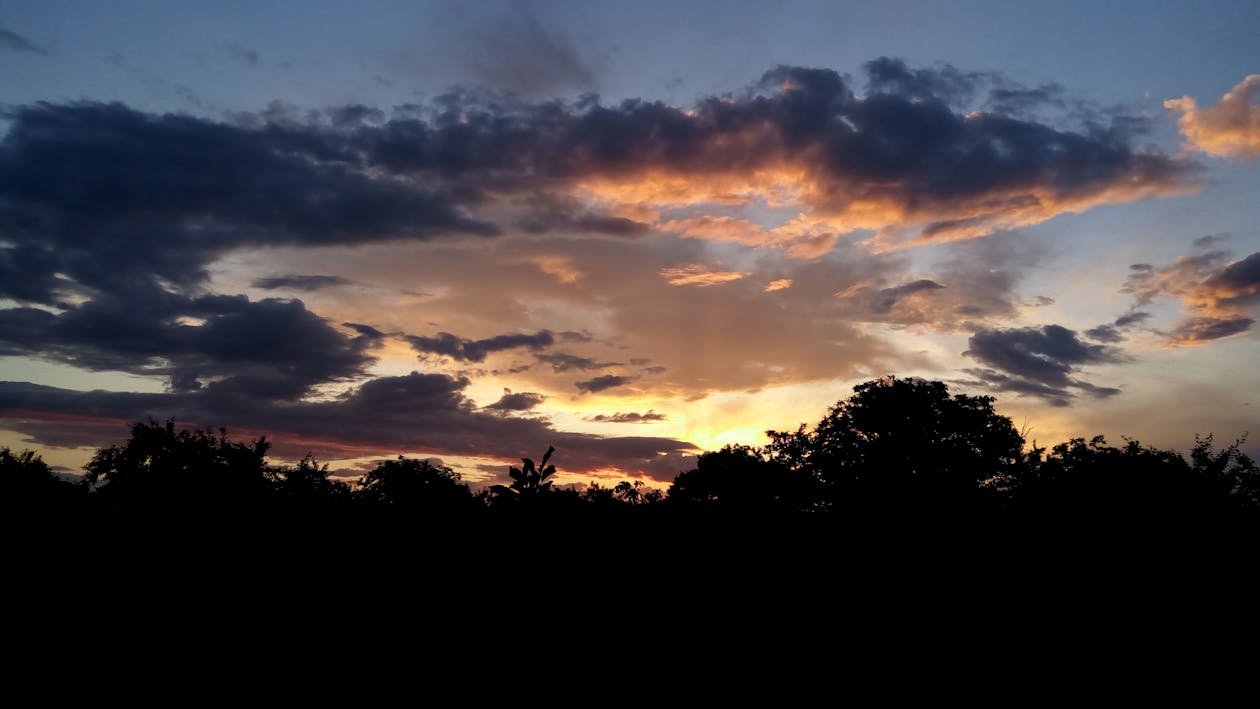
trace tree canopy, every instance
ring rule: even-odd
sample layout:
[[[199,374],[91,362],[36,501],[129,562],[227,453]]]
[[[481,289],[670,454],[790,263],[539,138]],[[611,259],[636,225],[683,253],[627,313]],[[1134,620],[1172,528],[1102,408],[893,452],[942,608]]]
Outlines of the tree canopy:
[[[857,385],[851,398],[838,402],[811,431],[802,424],[796,431],[770,432],[769,457],[789,469],[808,472],[821,486],[825,504],[846,512],[870,511],[884,513],[894,508],[919,512],[950,507],[971,507],[1017,475],[1022,459],[1023,438],[1008,418],[995,413],[992,396],[951,395],[943,382],[887,377]]]

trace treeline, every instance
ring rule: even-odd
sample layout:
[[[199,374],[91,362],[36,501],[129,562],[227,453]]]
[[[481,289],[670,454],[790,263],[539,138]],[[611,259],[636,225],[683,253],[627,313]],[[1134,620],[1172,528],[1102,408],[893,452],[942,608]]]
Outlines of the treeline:
[[[952,526],[994,522],[1059,528],[1103,524],[1143,525],[1254,524],[1260,519],[1260,470],[1236,443],[1217,450],[1211,436],[1197,438],[1189,457],[1129,441],[1114,447],[1101,437],[1073,440],[1048,449],[1029,444],[1008,418],[996,414],[991,397],[950,395],[945,383],[888,377],[858,385],[853,396],[836,404],[816,426],[771,433],[767,447],[730,446],[701,455],[694,469],[681,472],[665,491],[634,482],[563,489],[555,485],[554,448],[509,470],[510,483],[475,491],[447,466],[405,457],[383,461],[354,484],[339,480],[310,456],[293,466],[267,463],[268,441],[235,442],[222,431],[178,430],[172,421],[134,423],[127,442],[97,451],[78,483],[57,477],[35,453],[0,450],[0,485],[5,515],[77,515],[95,520],[214,519],[227,526],[238,520],[310,518],[401,522],[540,519],[686,522],[721,520],[803,520],[863,526]]]

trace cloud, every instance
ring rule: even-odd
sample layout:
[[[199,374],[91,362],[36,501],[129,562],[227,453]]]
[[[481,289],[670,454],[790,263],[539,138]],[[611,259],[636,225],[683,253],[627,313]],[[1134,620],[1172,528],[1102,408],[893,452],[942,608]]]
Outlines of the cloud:
[[[461,338],[446,332],[440,332],[436,337],[406,336],[405,338],[417,352],[445,356],[457,361],[478,362],[484,361],[488,354],[523,347],[534,351],[554,344],[555,338],[552,332],[544,330],[531,334],[516,334],[500,335],[475,341]]]
[[[906,279],[902,269],[871,270],[870,276],[835,293],[834,297],[846,305],[849,319],[945,332],[967,330],[1014,317],[1023,303],[1015,289],[1020,275],[1037,264],[1044,250],[1035,242],[1014,233],[1005,233],[982,240],[943,244],[940,253],[944,256],[931,269],[931,278]]]
[[[763,290],[763,292],[772,292],[785,289],[790,288],[793,282],[791,278],[775,279],[768,283]]]
[[[600,414],[587,418],[588,421],[618,423],[646,423],[657,422],[666,420],[666,416],[652,410],[642,413],[635,412],[615,413],[610,415]]]
[[[0,258],[0,295],[46,305],[64,302],[77,290],[116,290],[137,279],[156,279],[183,289],[205,283],[208,264],[235,250],[289,245],[307,247],[490,236],[515,228],[531,233],[572,233],[591,238],[674,230],[691,238],[773,247],[797,258],[817,259],[834,248],[838,236],[870,229],[872,248],[887,249],[929,241],[968,239],[1101,205],[1196,189],[1199,165],[1137,146],[1133,121],[1097,116],[1091,127],[1075,129],[993,111],[958,109],[986,78],[943,67],[913,70],[892,59],[869,63],[868,94],[858,96],[839,72],[779,66],[741,91],[702,99],[690,108],[634,99],[606,107],[594,99],[536,102],[483,91],[457,90],[421,105],[399,106],[390,115],[361,105],[306,112],[280,104],[224,122],[189,116],[149,114],[117,103],[30,104],[8,109],[9,130],[0,146],[0,225],[8,244]],[[734,280],[738,274],[688,264],[668,277],[693,286]],[[760,228],[736,211],[758,203],[797,212],[783,224]]]
[[[686,266],[662,268],[659,274],[664,277],[670,285],[707,287],[745,278],[747,274],[739,272],[723,271],[715,271],[702,264],[690,264]]]
[[[303,275],[289,274],[279,276],[267,277],[254,280],[251,285],[256,288],[267,290],[285,289],[305,291],[316,291],[327,288],[354,285],[354,281],[342,277],[329,275]]]
[[[545,401],[546,397],[540,394],[531,392],[522,392],[514,393],[505,390],[504,395],[497,401],[484,407],[488,409],[502,411],[525,411],[530,410],[540,405]]]
[[[388,178],[355,165],[351,146],[324,126],[264,123],[257,126],[221,123],[186,116],[146,114],[119,104],[80,103],[67,105],[42,104],[19,106],[9,116],[12,125],[0,146],[0,227],[9,243],[0,253],[0,296],[53,305],[75,290],[123,292],[140,279],[186,288],[205,282],[208,263],[231,250],[257,246],[354,244],[391,239],[426,239],[453,233],[493,234],[496,228],[461,215],[459,201],[441,189]]]
[[[1096,397],[1110,396],[1119,393],[1119,389],[1096,386],[1076,376],[1083,365],[1125,362],[1126,358],[1115,348],[1085,343],[1078,338],[1076,332],[1058,325],[1046,325],[1040,328],[1034,327],[977,331],[969,340],[969,348],[963,354],[987,365],[990,369],[971,369],[965,370],[993,389],[1039,396],[1056,405],[1065,405],[1073,395],[1068,389],[1078,389]]]
[[[1117,343],[1125,340],[1124,331],[1150,319],[1151,313],[1142,311],[1131,311],[1115,319],[1113,323],[1101,325],[1086,331],[1084,335],[1098,342]]]
[[[1122,291],[1133,295],[1137,306],[1144,305],[1163,295],[1169,295],[1179,299],[1186,317],[1167,334],[1171,345],[1198,345],[1246,332],[1254,323],[1253,312],[1260,303],[1260,251],[1231,262],[1232,255],[1226,250],[1205,250],[1217,242],[1196,240],[1196,252],[1176,259],[1173,263],[1158,267],[1148,264],[1133,264]]]
[[[916,281],[889,288],[879,290],[875,308],[877,312],[886,312],[892,309],[901,299],[938,290],[944,289],[946,287],[928,279],[921,279]]]
[[[1189,147],[1214,156],[1247,159],[1260,157],[1260,74],[1250,74],[1223,96],[1217,105],[1200,109],[1194,99],[1188,96],[1163,102],[1166,109],[1181,113],[1178,125]]]
[[[555,373],[560,373],[577,370],[587,370],[600,369],[619,365],[619,362],[602,362],[591,358],[581,357],[566,353],[547,353],[534,355],[537,360],[550,365]]]
[[[476,83],[498,89],[534,95],[577,90],[589,91],[598,87],[597,75],[592,63],[566,35],[555,26],[548,26],[532,12],[525,10],[515,17],[497,19],[492,23],[470,24],[459,33],[460,40],[453,50],[461,63]]]
[[[21,52],[26,52],[44,55],[49,53],[47,49],[24,36],[4,27],[0,27],[0,48]]]
[[[634,380],[634,378],[630,377],[615,375],[601,375],[588,380],[575,382],[575,387],[580,391],[588,393],[596,393],[624,385]]]
[[[125,435],[127,422],[153,417],[158,420],[174,417],[182,426],[226,427],[237,435],[248,436],[264,431],[277,445],[275,454],[299,457],[309,451],[324,459],[380,455],[381,449],[407,453],[517,458],[549,443],[558,449],[555,460],[564,473],[583,473],[609,468],[644,475],[665,483],[694,463],[694,446],[664,437],[609,437],[558,431],[538,418],[517,418],[498,412],[481,412],[463,395],[468,379],[414,372],[408,375],[373,379],[336,400],[280,402],[243,398],[241,393],[204,391],[152,394],[95,391],[83,392],[19,382],[0,382],[0,419],[7,429],[23,433],[40,445],[109,445]]]
[[[232,59],[242,62],[252,67],[256,67],[260,65],[262,61],[262,56],[258,51],[247,46],[237,41],[226,42],[214,45]]]
[[[104,296],[58,313],[36,308],[22,307],[0,310],[0,354],[48,359],[93,371],[116,371],[166,377],[172,391],[206,390],[286,400],[302,397],[315,385],[358,377],[374,359],[367,352],[379,341],[377,335],[359,329],[359,337],[350,338],[307,309],[300,300],[266,299],[254,302],[243,296],[210,295],[192,298],[153,289],[127,298]]]

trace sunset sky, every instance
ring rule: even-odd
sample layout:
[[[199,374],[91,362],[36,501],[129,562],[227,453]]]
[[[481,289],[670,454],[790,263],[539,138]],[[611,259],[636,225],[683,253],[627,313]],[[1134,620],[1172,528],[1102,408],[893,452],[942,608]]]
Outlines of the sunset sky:
[[[1187,451],[1197,433],[1260,448],[1260,2],[1240,2],[301,2],[41,2],[0,2],[0,445],[40,450],[48,462],[76,471],[97,447],[125,440],[128,423],[150,417],[274,440],[276,461],[312,454],[347,475],[394,454],[440,458],[476,484],[503,477],[507,461],[554,447],[563,482],[630,478],[668,482],[702,451],[815,422],[858,383],[885,374],[945,380],[956,393],[986,394],[1040,445],[1099,434]]]

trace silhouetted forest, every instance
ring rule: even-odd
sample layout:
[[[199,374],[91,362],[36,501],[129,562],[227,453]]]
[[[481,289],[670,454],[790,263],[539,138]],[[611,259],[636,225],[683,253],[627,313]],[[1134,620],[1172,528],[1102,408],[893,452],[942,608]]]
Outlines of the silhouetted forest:
[[[585,523],[640,526],[706,523],[753,526],[777,523],[842,526],[850,529],[971,528],[992,523],[1029,529],[1165,528],[1255,524],[1260,518],[1260,470],[1236,443],[1217,449],[1211,436],[1196,438],[1189,457],[1128,440],[1118,447],[1099,437],[1074,439],[1048,449],[1029,444],[1008,418],[994,412],[992,397],[952,395],[942,382],[888,377],[858,385],[850,398],[837,402],[815,426],[770,433],[767,447],[734,445],[700,455],[693,469],[680,472],[666,491],[628,480],[612,486],[556,487],[554,477],[563,452],[549,447],[538,461],[528,458],[509,470],[509,482],[474,491],[451,467],[406,457],[383,461],[355,483],[339,480],[310,455],[295,465],[269,465],[266,439],[238,443],[221,431],[179,430],[173,422],[135,422],[126,442],[98,450],[77,483],[55,475],[36,453],[0,450],[0,481],[5,515],[89,519],[98,524],[136,524],[138,520],[213,524],[225,529],[266,520],[352,521],[397,525],[470,525],[527,520],[534,525]]]

